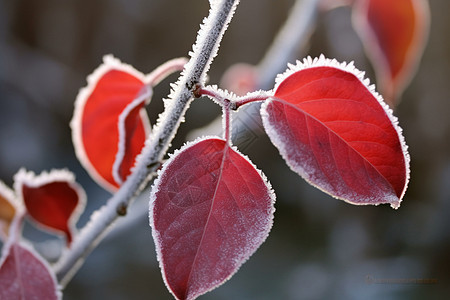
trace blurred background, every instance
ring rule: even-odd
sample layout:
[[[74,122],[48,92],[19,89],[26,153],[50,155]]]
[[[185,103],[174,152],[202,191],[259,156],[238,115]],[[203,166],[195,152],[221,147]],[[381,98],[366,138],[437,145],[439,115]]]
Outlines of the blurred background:
[[[449,0],[431,0],[432,23],[428,44],[419,69],[396,111],[411,154],[411,180],[400,210],[393,210],[388,205],[357,207],[334,199],[310,186],[288,168],[266,136],[253,134],[243,151],[267,175],[277,195],[275,222],[269,238],[227,283],[200,299],[444,299],[450,296],[450,40]],[[168,1],[164,0],[14,0],[0,0],[0,179],[11,187],[13,175],[22,167],[37,173],[54,168],[67,168],[74,172],[88,194],[87,212],[81,217],[78,228],[86,223],[90,212],[104,204],[110,195],[92,181],[75,157],[69,127],[74,101],[79,89],[86,85],[86,78],[102,61],[102,56],[110,53],[146,74],[168,59],[187,55],[195,39],[199,25],[208,12],[209,2],[205,0]],[[111,233],[92,254],[64,291],[64,299],[171,299],[160,274],[147,217],[147,190],[137,210],[133,226]],[[225,70],[234,63],[243,62],[254,64],[259,62],[286,18],[294,0],[244,0],[239,6],[209,73],[211,83],[218,83]],[[319,15],[308,49],[298,53],[298,58],[323,53],[340,61],[354,60],[357,67],[367,71],[367,76],[374,82],[374,72],[351,25],[351,11],[347,8],[341,8]],[[191,106],[170,151],[181,146],[191,131],[206,125],[220,115],[220,108],[207,99],[197,99]],[[61,241],[27,225],[24,234],[51,259],[58,255],[47,246]],[[157,86],[148,111],[153,123],[162,109],[162,99],[169,93],[169,83],[177,79],[176,73]],[[376,279],[432,279],[434,284],[373,284]]]

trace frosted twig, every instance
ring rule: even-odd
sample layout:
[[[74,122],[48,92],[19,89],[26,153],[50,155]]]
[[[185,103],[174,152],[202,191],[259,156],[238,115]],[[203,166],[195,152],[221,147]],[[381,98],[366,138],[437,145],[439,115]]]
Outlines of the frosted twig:
[[[242,106],[252,103],[265,101],[267,99],[272,96],[273,92],[271,91],[265,91],[261,90],[256,92],[248,93],[247,95],[239,97],[234,102],[234,109],[237,110]]]
[[[285,23],[278,32],[271,45],[262,59],[256,67],[257,80],[255,86],[260,89],[268,89],[273,87],[276,75],[283,72],[287,67],[287,63],[295,61],[297,54],[304,49],[312,31],[319,9],[320,0],[296,0]],[[233,116],[233,132],[237,133],[247,130],[253,130],[255,134],[264,132],[259,115],[260,104],[246,105]],[[191,133],[192,136],[198,136],[199,131],[203,134],[215,134],[221,130],[222,121],[218,118],[209,125]]]
[[[272,96],[272,91],[264,91],[262,90],[249,93],[243,96],[238,96],[233,93],[220,89],[216,86],[207,86],[203,87],[199,85],[194,91],[195,97],[207,96],[220,105],[224,106],[226,102],[231,102],[230,109],[235,110],[246,104],[256,102],[263,101]]]
[[[220,42],[238,4],[240,0],[219,0],[210,2],[211,8],[198,33],[196,41],[190,54],[191,58],[187,64],[169,96],[169,100],[165,101],[165,108],[136,162],[132,173],[118,191],[108,200],[107,204],[92,214],[90,221],[80,232],[73,242],[71,248],[64,252],[55,267],[56,274],[61,285],[65,286],[83,263],[85,258],[97,245],[105,235],[110,227],[119,216],[118,209],[126,208],[141,190],[149,175],[153,173],[158,165],[154,163],[162,160],[186,111],[192,100],[192,90],[197,83],[204,83],[211,63],[217,52]]]
[[[232,102],[228,101],[223,105],[223,115],[224,121],[223,119],[224,127],[224,138],[228,145],[231,145],[231,108]]]
[[[184,65],[188,62],[188,58],[180,57],[182,58],[178,58],[172,59],[164,63],[151,72],[151,73],[146,76],[146,83],[153,87],[172,73],[178,71],[182,71],[184,67]]]

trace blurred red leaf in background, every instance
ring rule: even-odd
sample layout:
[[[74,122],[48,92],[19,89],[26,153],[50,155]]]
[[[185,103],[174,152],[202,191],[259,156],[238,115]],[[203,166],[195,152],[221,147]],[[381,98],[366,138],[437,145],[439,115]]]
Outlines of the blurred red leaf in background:
[[[0,238],[9,236],[8,235],[9,228],[16,214],[16,208],[14,204],[14,198],[15,196],[12,190],[8,187],[2,182],[0,180]]]

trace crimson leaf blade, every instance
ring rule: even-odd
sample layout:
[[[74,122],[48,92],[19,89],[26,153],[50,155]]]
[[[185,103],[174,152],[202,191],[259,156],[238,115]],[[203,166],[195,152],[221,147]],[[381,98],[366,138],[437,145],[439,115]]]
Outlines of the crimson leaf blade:
[[[381,97],[373,91],[373,86],[367,87],[368,81],[363,79],[363,74],[350,65],[342,64],[326,59],[322,56],[314,61],[310,58],[294,66],[278,79],[273,97],[264,103],[261,111],[264,127],[271,140],[293,171],[297,173],[314,186],[333,196],[353,204],[374,204],[389,203],[394,208],[398,208],[405,192],[409,176],[409,158],[401,131],[389,108],[382,101]]]
[[[152,189],[150,211],[150,222],[164,279],[169,289],[177,299],[193,299],[215,288],[231,277],[237,270],[256,250],[266,238],[272,225],[274,206],[274,195],[267,181],[247,159],[232,148],[224,140],[217,138],[208,138],[188,145],[178,152],[166,163]]]
[[[75,180],[75,176],[70,172],[66,170],[52,170],[50,173],[44,172],[38,175],[21,169],[14,177],[14,187],[17,194],[22,201],[27,213],[37,224],[50,231],[65,234],[68,246],[72,241],[76,230],[75,224],[85,207],[86,197],[85,193],[81,186]]]
[[[61,299],[61,293],[54,274],[45,260],[44,260],[30,247],[23,243],[17,243],[14,242],[6,244],[0,264],[0,299],[49,299],[47,300]]]
[[[7,238],[8,234],[9,228],[15,217],[17,213],[17,211],[14,192],[2,182],[0,180],[0,239]]]

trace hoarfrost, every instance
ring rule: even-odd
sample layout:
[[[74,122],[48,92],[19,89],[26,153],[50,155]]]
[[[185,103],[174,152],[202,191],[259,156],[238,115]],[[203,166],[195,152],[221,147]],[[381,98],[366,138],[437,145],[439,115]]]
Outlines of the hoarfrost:
[[[313,59],[309,56],[303,59],[303,61],[297,61],[295,65],[288,63],[288,68],[284,73],[277,75],[275,87],[275,93],[281,83],[293,74],[306,69],[318,67],[332,67],[352,74],[365,86],[378,102],[391,122],[399,138],[405,162],[405,170],[406,176],[404,188],[400,196],[397,200],[393,199],[387,199],[393,208],[398,208],[406,190],[409,181],[410,173],[410,158],[402,131],[398,123],[398,119],[393,115],[392,111],[379,94],[375,90],[375,84],[370,84],[370,80],[364,78],[365,73],[359,70],[355,67],[353,62],[348,63],[344,62],[340,63],[335,59],[327,59],[323,54]],[[266,101],[261,108],[261,114],[266,131],[275,145],[279,148],[281,153],[288,153],[288,148],[287,141],[283,140],[276,131],[273,125],[268,121],[269,117],[267,112],[267,108],[272,101]],[[294,164],[284,157],[292,169],[301,174],[309,183],[311,179],[309,175],[311,170],[304,169],[307,163],[302,166]],[[324,188],[329,189],[325,183]]]
[[[212,228],[222,228],[226,232],[223,240],[214,241],[210,235],[208,241],[201,239],[189,276],[189,286],[186,291],[188,299],[192,299],[214,288],[228,280],[265,240],[272,226],[274,209],[275,195],[265,176],[249,161],[247,157],[239,153],[235,147],[231,147],[223,140],[216,137],[204,137],[188,143],[174,153],[164,165],[153,187],[150,198],[149,220],[156,246],[158,260],[163,273],[165,283],[175,296],[173,282],[169,279],[173,274],[174,270],[165,268],[165,263],[175,258],[164,256],[163,252],[167,250],[168,237],[175,238],[182,227],[184,232],[187,228],[196,225],[189,219],[194,217],[192,208],[187,207],[182,210],[176,219],[167,224],[168,228],[164,229],[158,229],[161,219],[156,225],[155,214],[162,214],[160,199],[158,211],[155,207],[160,193],[167,194],[160,188],[170,182],[179,181],[173,172],[184,172],[174,166],[180,164],[177,160],[182,160],[184,168],[191,163],[197,167],[198,162],[189,162],[184,160],[201,160],[203,158],[189,157],[187,152],[197,146],[199,151],[205,147],[205,151],[211,154],[218,150],[214,148],[211,153],[207,151],[210,147],[207,143],[224,146],[221,156],[214,155],[216,162],[208,160],[208,164],[217,162],[218,176],[211,177],[212,182],[216,182],[208,218],[200,234],[207,237]],[[240,208],[238,203],[243,203],[255,205],[254,201],[262,201],[266,197],[263,212],[256,218],[256,210],[250,210],[246,207]],[[254,195],[246,195],[236,191],[254,190],[257,186],[259,192],[264,194],[264,198],[251,199]],[[210,262],[206,253],[212,253],[224,258],[218,260],[214,267],[205,268]],[[219,243],[220,247],[215,250],[206,247],[211,243]],[[219,200],[225,195],[235,200],[230,202]],[[265,191],[260,189],[261,180],[266,187]],[[232,207],[221,209],[222,205],[228,205],[234,203]],[[184,247],[188,247],[193,238],[189,238],[189,243],[183,243]],[[240,184],[236,185],[236,179],[242,177],[243,181],[239,181]],[[203,178],[198,174],[194,174],[196,179]],[[251,217],[251,221],[246,219],[244,215]],[[203,188],[200,193],[206,193]],[[182,178],[188,180],[184,174]],[[229,213],[233,214],[230,220]],[[189,233],[195,233],[192,229]],[[204,172],[209,173],[205,168]],[[168,222],[165,218],[164,223]],[[250,169],[254,170],[249,173]]]

